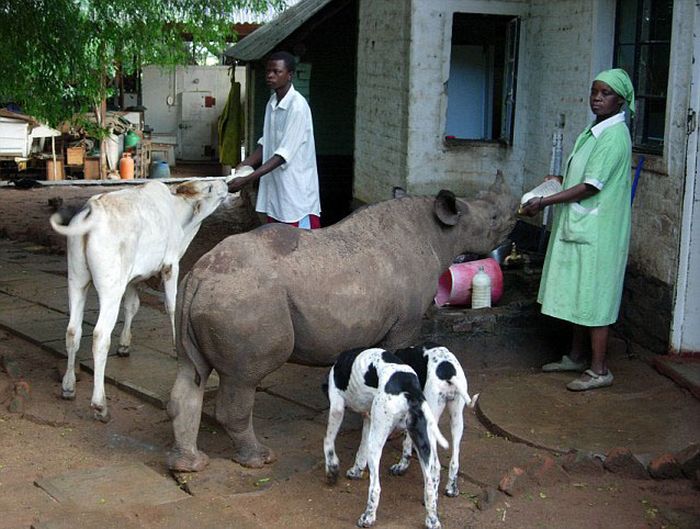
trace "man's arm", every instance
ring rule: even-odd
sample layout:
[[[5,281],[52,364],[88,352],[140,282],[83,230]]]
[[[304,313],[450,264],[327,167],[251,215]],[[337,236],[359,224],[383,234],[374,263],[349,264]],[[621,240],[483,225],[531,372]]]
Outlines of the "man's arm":
[[[262,154],[263,150],[262,145],[258,144],[255,150],[245,159],[236,166],[236,170],[243,166],[249,166],[255,168],[261,165],[262,161]]]
[[[257,161],[258,168],[254,170],[251,174],[245,177],[236,178],[228,183],[228,190],[232,193],[237,192],[245,186],[253,183],[266,174],[272,171],[285,163],[285,159],[279,155],[275,154],[263,164],[259,165],[262,158],[262,147],[259,145],[255,152],[243,161],[240,165],[249,165],[255,167],[254,163]]]

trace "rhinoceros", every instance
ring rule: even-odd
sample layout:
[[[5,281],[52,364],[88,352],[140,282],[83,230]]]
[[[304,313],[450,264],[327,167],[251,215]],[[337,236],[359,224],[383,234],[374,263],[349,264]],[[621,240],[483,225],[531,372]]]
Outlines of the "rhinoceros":
[[[168,456],[168,467],[180,471],[198,471],[205,467],[209,458],[196,448],[205,384],[213,368],[220,378],[216,401],[216,417],[234,443],[233,460],[246,467],[260,467],[277,459],[273,452],[257,440],[251,421],[256,388],[262,379],[288,361],[313,366],[331,365],[342,350],[375,345],[391,349],[412,345],[418,337],[421,319],[435,296],[438,278],[460,252],[487,253],[500,243],[513,227],[517,201],[499,175],[493,185],[470,202],[459,198],[443,189],[435,198],[406,196],[366,206],[330,228],[308,231],[282,224],[267,224],[250,232],[229,236],[203,256],[182,280],[178,293],[177,332],[178,371],[167,409],[173,421],[175,444]]]

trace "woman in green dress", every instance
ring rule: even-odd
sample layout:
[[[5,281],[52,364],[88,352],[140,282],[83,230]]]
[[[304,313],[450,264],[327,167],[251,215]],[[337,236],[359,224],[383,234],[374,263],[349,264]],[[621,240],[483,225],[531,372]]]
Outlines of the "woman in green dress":
[[[574,325],[571,351],[559,361],[543,366],[543,371],[576,371],[584,373],[566,386],[569,390],[580,391],[610,386],[614,378],[607,365],[606,358],[609,325],[617,320],[628,253],[631,217],[631,142],[622,107],[626,102],[629,112],[634,114],[634,90],[629,76],[623,69],[612,69],[600,73],[593,81],[589,99],[590,107],[596,118],[578,137],[565,167],[562,192],[545,197],[535,197],[522,206],[523,214],[532,216],[547,206],[556,204],[554,221],[544,265],[538,300],[542,305],[542,313],[570,322]],[[588,369],[586,343],[590,337],[591,361]]]

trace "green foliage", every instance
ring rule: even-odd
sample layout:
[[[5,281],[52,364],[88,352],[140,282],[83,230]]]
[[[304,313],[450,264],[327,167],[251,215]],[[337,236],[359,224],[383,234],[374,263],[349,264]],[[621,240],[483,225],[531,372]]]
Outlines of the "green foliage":
[[[188,63],[189,55],[183,41],[183,35],[191,36],[194,42],[208,46],[213,53],[221,53],[228,40],[236,39],[232,29],[235,10],[243,8],[255,12],[284,7],[284,0],[0,0],[0,101],[12,101],[20,105],[25,113],[54,126],[78,112],[93,111],[110,93],[108,80],[114,76],[119,68],[128,75],[144,64],[175,65]]]

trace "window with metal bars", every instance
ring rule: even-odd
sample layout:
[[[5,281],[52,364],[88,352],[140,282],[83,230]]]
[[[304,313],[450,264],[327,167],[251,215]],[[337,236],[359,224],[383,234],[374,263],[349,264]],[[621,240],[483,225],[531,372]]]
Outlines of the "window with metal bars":
[[[614,63],[616,67],[623,68],[629,73],[635,87],[636,116],[631,121],[632,139],[635,151],[661,154],[663,150],[672,22],[673,0],[617,0],[615,47]]]

